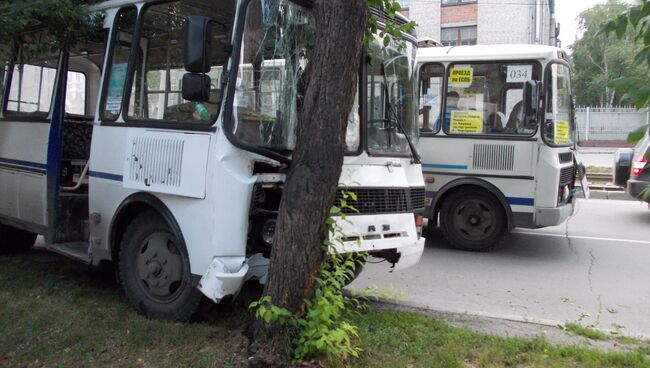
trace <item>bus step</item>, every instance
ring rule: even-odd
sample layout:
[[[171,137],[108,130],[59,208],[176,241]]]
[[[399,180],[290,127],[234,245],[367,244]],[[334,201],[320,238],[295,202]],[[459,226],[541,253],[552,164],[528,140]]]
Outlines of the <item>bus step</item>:
[[[83,242],[73,242],[69,243],[54,244],[49,247],[54,251],[70,258],[89,264],[91,261],[91,255],[89,251],[89,243]]]

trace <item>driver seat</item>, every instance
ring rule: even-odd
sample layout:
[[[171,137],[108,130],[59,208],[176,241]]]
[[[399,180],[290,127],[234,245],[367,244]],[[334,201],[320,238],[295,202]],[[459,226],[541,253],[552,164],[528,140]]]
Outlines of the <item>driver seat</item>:
[[[522,126],[523,122],[523,100],[518,102],[514,105],[506,125],[506,128],[518,128]]]

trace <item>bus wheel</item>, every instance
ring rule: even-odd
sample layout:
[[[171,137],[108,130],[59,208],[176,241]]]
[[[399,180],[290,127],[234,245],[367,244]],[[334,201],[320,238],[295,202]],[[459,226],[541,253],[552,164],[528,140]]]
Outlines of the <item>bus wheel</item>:
[[[504,213],[499,202],[490,194],[482,190],[464,188],[456,191],[449,196],[442,205],[440,211],[441,231],[445,237],[455,248],[472,251],[487,251],[494,247],[501,239],[505,231],[506,221]]]
[[[36,240],[37,234],[32,233],[27,231],[8,226],[9,225],[0,224],[0,253],[10,253],[27,252],[32,248]]]
[[[128,300],[140,314],[150,318],[178,321],[187,321],[194,315],[199,308],[202,297],[198,289],[191,285],[189,262],[186,250],[164,220],[156,212],[145,212],[136,217],[128,226],[125,232],[120,246],[118,266],[121,283]]]

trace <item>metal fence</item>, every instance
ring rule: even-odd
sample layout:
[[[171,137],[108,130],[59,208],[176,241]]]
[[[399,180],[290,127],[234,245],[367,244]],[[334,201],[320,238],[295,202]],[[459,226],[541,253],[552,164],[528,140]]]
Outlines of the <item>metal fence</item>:
[[[650,124],[650,111],[647,109],[637,110],[631,107],[580,107],[576,109],[576,121],[578,137],[578,141],[611,141],[618,140],[622,141],[626,140],[628,133],[636,129],[645,124]]]

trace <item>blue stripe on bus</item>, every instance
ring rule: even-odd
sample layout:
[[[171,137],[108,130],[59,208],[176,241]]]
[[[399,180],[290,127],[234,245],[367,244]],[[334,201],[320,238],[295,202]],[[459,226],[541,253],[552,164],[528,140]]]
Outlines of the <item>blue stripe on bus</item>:
[[[534,198],[525,198],[511,197],[507,197],[507,200],[510,205],[532,206],[534,206]]]
[[[89,174],[92,177],[121,182],[123,181],[123,177],[124,176],[115,174],[100,172],[94,171],[90,171]]]
[[[467,170],[469,166],[465,165],[458,165],[438,164],[422,164],[422,167],[427,168],[446,169],[463,170]]]
[[[47,165],[45,164],[34,162],[19,160],[3,158],[0,158],[0,163],[23,166],[28,167],[42,169],[46,169]]]

